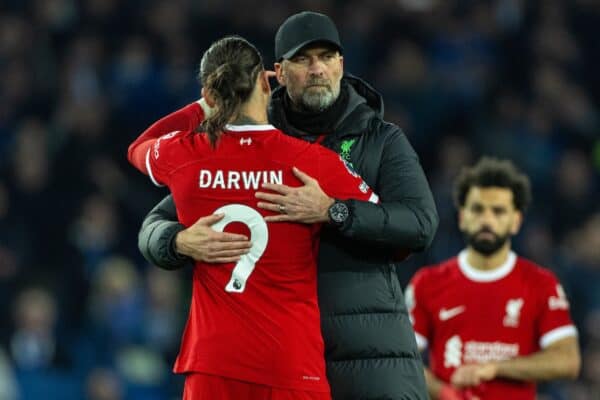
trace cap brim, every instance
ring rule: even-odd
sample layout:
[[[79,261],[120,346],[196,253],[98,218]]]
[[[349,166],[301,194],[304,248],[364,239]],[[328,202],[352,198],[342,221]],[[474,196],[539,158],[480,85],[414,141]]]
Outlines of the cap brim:
[[[285,59],[290,59],[295,55],[303,48],[311,44],[318,43],[322,43],[329,44],[338,49],[341,53],[343,49],[338,43],[325,39],[313,39],[304,42],[293,48],[287,52],[282,55],[278,61]]]

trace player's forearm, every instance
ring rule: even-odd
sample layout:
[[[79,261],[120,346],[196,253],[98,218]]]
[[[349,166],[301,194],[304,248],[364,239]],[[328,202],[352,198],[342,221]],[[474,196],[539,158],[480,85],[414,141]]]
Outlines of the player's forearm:
[[[174,131],[193,130],[204,120],[204,113],[202,107],[196,102],[188,105],[164,117],[157,121],[148,128],[129,146],[128,153],[128,160],[133,164],[137,166],[141,158],[146,156],[139,149],[143,143],[147,143],[164,135]]]
[[[519,357],[497,363],[497,370],[496,377],[526,381],[543,381],[555,379],[575,379],[579,373],[581,362],[577,339],[573,337],[565,339],[558,343],[546,349],[528,356]]]
[[[437,378],[431,371],[429,368],[425,368],[424,371],[427,388],[430,397],[434,400],[438,399],[441,391],[445,383]]]
[[[148,150],[153,144],[155,140],[164,135],[174,131],[189,130],[193,130],[201,123],[204,118],[204,113],[203,109],[197,101],[188,105],[162,118],[153,124],[142,133],[128,148],[128,161],[143,173],[147,174],[146,157]]]
[[[203,109],[197,101],[189,104],[182,108],[162,118],[154,123],[140,135],[139,140],[145,140],[159,137],[174,131],[187,131],[196,129],[204,119],[204,113]]]

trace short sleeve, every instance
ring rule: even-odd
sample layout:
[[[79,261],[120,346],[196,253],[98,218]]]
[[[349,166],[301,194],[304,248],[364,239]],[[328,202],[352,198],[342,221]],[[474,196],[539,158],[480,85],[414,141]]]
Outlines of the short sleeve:
[[[316,155],[318,159],[319,166],[317,179],[322,189],[330,196],[341,200],[350,199],[355,199],[375,203],[379,203],[379,198],[369,186],[351,166],[336,153],[317,144],[315,144]]]
[[[540,280],[539,291],[540,301],[539,306],[538,331],[540,335],[539,344],[540,348],[545,348],[557,341],[568,337],[577,335],[577,331],[571,319],[569,308],[569,302],[561,285],[553,274],[549,273]]]
[[[428,346],[431,335],[431,321],[430,321],[425,302],[425,297],[423,294],[424,285],[423,284],[424,277],[423,273],[425,269],[416,273],[409,283],[405,291],[405,299],[407,308],[409,312],[410,320],[414,329],[417,343],[419,350],[423,350]]]
[[[148,150],[146,157],[146,167],[151,181],[157,186],[162,186],[169,185],[169,178],[172,172],[178,165],[177,160],[181,161],[181,157],[178,157],[177,153],[180,147],[180,139],[182,131],[174,131],[158,138]]]

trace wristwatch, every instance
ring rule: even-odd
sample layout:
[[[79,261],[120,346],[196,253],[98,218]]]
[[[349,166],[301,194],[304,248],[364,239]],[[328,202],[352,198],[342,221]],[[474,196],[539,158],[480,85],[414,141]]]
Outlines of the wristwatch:
[[[329,207],[328,211],[328,215],[330,219],[331,224],[335,226],[341,226],[346,222],[350,215],[350,211],[348,205],[344,202],[340,200],[335,199],[334,203]]]

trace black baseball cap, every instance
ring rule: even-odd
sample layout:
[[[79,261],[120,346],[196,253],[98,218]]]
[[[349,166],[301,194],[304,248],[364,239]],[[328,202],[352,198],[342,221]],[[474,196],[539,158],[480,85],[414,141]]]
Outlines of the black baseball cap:
[[[327,43],[332,45],[342,52],[338,31],[333,21],[326,15],[314,12],[304,11],[291,16],[281,25],[276,34],[275,39],[275,58],[278,62],[284,59],[288,59],[292,57],[302,48],[312,43],[321,42]]]

